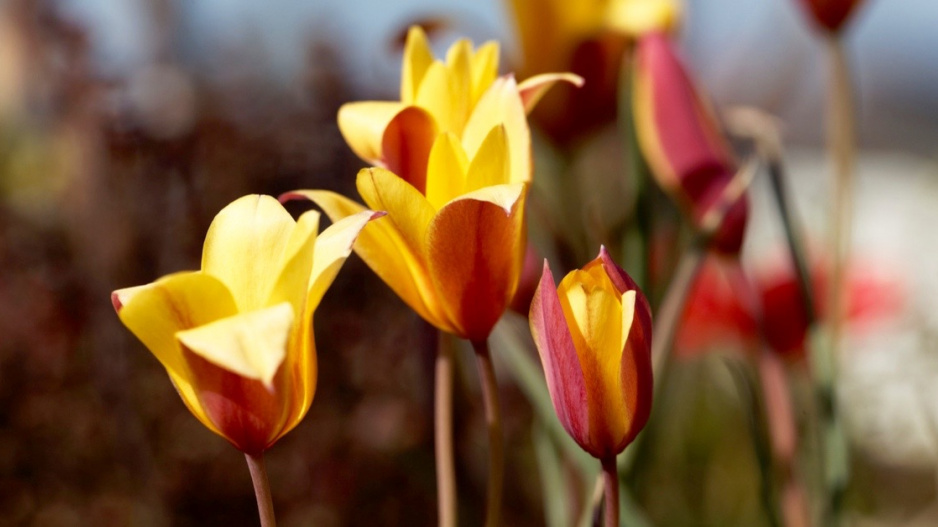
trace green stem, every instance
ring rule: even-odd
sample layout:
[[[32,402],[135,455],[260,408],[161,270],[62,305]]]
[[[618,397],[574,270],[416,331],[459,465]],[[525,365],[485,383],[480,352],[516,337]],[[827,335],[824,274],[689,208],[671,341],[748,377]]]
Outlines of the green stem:
[[[485,527],[495,527],[499,526],[503,482],[504,460],[502,427],[498,397],[498,387],[487,341],[472,341],[476,357],[482,389],[483,400],[486,416],[489,440],[489,472],[487,496],[488,504]]]
[[[273,507],[270,487],[262,454],[252,455],[245,452],[245,456],[251,476],[256,498],[261,527],[276,527],[276,522]]]
[[[453,387],[454,353],[446,334],[440,332],[435,369],[436,382],[434,394],[435,416],[434,424],[439,527],[455,527],[457,523],[457,496],[455,470],[455,459],[453,447]]]

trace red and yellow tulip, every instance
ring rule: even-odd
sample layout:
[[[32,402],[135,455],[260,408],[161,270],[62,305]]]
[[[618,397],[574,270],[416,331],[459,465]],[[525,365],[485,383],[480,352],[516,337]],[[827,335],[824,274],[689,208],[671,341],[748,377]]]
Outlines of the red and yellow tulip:
[[[312,401],[317,381],[317,361],[311,324],[314,311],[345,260],[358,233],[377,213],[365,210],[332,225],[317,237],[319,212],[306,212],[296,222],[276,200],[268,196],[250,195],[232,202],[215,217],[204,242],[201,270],[171,274],[149,284],[115,291],[111,298],[121,320],[160,361],[187,407],[204,425],[250,455],[260,454],[302,421]]]
[[[802,5],[817,24],[828,31],[834,33],[839,32],[854,11],[857,6],[862,3],[862,0],[799,0]]]
[[[615,456],[632,441],[645,425],[650,413],[653,392],[651,359],[652,315],[646,299],[635,283],[610,257],[603,247],[598,257],[581,269],[568,273],[557,287],[547,262],[533,300],[529,317],[531,329],[545,372],[551,398],[558,416],[565,429],[584,450],[603,461]]]
[[[387,211],[388,217],[365,227],[354,250],[395,292],[423,318],[440,329],[476,342],[485,340],[515,293],[526,247],[524,207],[531,177],[531,145],[526,113],[549,85],[559,80],[580,82],[574,75],[544,75],[518,86],[511,75],[497,78],[498,47],[492,42],[473,52],[468,41],[458,41],[449,50],[446,63],[433,59],[422,31],[415,27],[409,34],[404,59],[401,102],[368,102],[347,104],[339,112],[339,126],[354,152],[379,167],[360,170],[356,188],[369,208]],[[360,212],[366,207],[331,191],[298,191],[286,194],[285,199],[304,197],[316,202],[334,221]]]
[[[645,35],[639,42],[634,74],[633,109],[637,136],[641,151],[658,183],[678,204],[693,224],[701,227],[709,212],[723,205],[728,185],[733,182],[736,169],[734,161],[711,109],[693,83],[667,37],[659,32]],[[712,248],[724,253],[737,254],[741,246],[748,214],[748,199],[744,193],[728,209],[712,241]]]

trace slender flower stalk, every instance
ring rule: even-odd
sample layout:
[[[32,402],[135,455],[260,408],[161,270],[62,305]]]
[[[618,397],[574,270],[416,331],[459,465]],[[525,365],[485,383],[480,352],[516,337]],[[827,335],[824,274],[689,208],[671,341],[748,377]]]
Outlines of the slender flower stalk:
[[[245,453],[245,457],[248,465],[251,476],[256,498],[260,520],[261,527],[276,527],[276,523],[272,501],[271,492],[264,460],[262,454],[254,455]]]
[[[618,476],[615,455],[602,459],[602,476],[604,483],[604,507],[605,527],[619,527],[619,507]]]
[[[832,361],[839,354],[846,315],[846,265],[851,249],[853,214],[853,199],[855,180],[855,141],[854,104],[849,67],[842,39],[839,34],[827,35],[826,43],[830,64],[830,76],[828,99],[828,142],[834,168],[834,205],[831,211],[831,221],[834,251],[830,297],[830,318]]]
[[[501,505],[504,474],[504,456],[502,424],[498,393],[498,387],[487,341],[472,341],[475,353],[481,384],[488,433],[489,447],[489,469],[487,491],[487,498],[488,504],[485,523],[486,527],[497,527],[500,522]]]
[[[438,349],[435,368],[435,390],[434,400],[435,416],[434,420],[436,468],[439,523],[439,527],[453,527],[457,526],[458,504],[455,470],[455,458],[453,448],[453,401],[454,350],[445,333],[441,331],[438,338]]]

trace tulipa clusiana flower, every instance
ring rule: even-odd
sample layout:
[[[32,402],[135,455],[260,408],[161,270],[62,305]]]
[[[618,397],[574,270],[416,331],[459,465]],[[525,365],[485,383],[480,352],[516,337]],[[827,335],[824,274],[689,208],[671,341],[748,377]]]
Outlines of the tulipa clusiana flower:
[[[201,423],[246,454],[254,477],[263,452],[301,422],[314,398],[317,376],[317,362],[311,319],[322,297],[340,269],[361,229],[380,213],[365,211],[347,217],[318,234],[319,212],[307,211],[296,222],[274,197],[250,194],[235,201],[218,213],[207,232],[203,250],[201,270],[171,274],[149,284],[115,291],[111,299],[122,323],[160,360],[185,405]],[[258,495],[262,521],[266,511]]]
[[[607,526],[618,525],[618,498],[615,459],[644,427],[650,415],[653,390],[653,378],[651,361],[652,315],[646,298],[626,272],[617,265],[603,246],[598,257],[582,268],[569,272],[557,286],[546,260],[541,280],[532,302],[529,318],[531,330],[543,365],[552,402],[562,426],[584,450],[601,461],[605,475]]]

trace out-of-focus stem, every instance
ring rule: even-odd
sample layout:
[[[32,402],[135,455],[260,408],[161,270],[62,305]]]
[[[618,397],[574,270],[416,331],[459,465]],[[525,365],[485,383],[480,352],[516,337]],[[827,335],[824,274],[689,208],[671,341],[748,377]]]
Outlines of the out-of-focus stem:
[[[248,465],[251,476],[256,498],[261,527],[275,527],[276,523],[268,478],[262,454],[254,455],[245,453],[245,457]]]
[[[455,527],[457,523],[457,497],[455,471],[455,460],[453,448],[453,380],[454,356],[452,344],[443,332],[439,334],[435,373],[435,394],[434,402],[435,418],[434,425],[439,527]]]
[[[604,505],[605,527],[618,527],[619,523],[619,510],[618,479],[616,461],[616,457],[612,455],[602,460],[602,475],[604,482],[605,505]]]
[[[500,516],[503,481],[504,459],[501,417],[498,396],[498,387],[487,341],[472,342],[475,353],[482,389],[483,400],[486,416],[489,440],[489,471],[487,497],[488,502],[485,527],[498,527],[500,520]]]
[[[837,357],[840,351],[846,308],[846,290],[845,283],[846,265],[851,245],[854,183],[855,143],[854,105],[850,73],[843,42],[838,34],[828,36],[827,43],[830,65],[830,77],[828,97],[828,146],[834,169],[834,205],[831,212],[832,218],[834,256],[829,307],[832,360]]]

